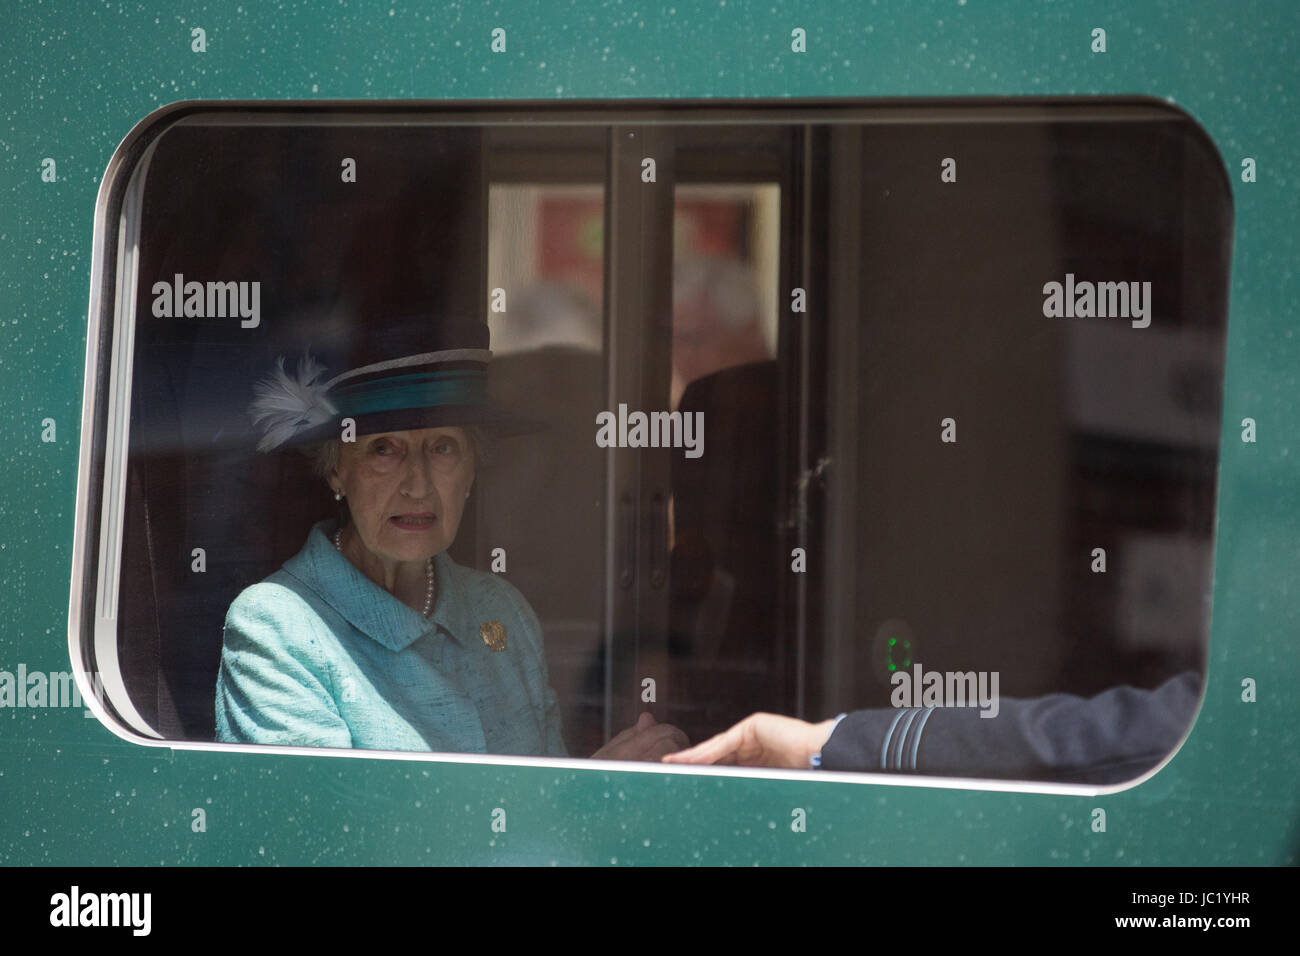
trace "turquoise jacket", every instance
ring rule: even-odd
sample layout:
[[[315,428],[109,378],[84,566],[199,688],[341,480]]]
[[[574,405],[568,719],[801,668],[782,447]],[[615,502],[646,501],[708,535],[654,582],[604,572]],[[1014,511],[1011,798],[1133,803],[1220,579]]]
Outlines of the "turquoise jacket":
[[[217,740],[229,742],[393,750],[565,756],[557,698],[548,681],[540,622],[517,588],[498,576],[459,566],[444,551],[434,557],[438,599],[428,620],[375,584],[336,550],[331,539],[334,521],[314,524],[305,546],[278,571],[243,591],[228,609],[215,703]],[[505,647],[494,651],[481,634],[481,625],[493,622],[504,627]]]

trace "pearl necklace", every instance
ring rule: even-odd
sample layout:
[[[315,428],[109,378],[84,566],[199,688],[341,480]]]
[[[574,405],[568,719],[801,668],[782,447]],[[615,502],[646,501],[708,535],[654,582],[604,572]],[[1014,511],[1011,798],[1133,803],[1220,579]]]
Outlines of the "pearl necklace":
[[[425,618],[429,617],[434,604],[435,590],[434,562],[431,556],[427,563],[427,582],[426,599],[422,613]],[[338,529],[333,537],[333,542],[337,550],[342,554],[341,543],[341,537],[342,529]]]

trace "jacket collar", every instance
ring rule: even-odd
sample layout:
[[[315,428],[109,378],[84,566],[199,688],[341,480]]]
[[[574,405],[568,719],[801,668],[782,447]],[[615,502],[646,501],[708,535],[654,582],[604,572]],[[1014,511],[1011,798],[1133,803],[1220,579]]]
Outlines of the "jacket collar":
[[[314,524],[304,547],[284,564],[283,569],[300,580],[358,630],[393,651],[401,651],[422,636],[437,628],[464,646],[476,625],[467,616],[469,610],[459,566],[443,551],[434,556],[437,595],[434,610],[428,619],[375,584],[336,549],[332,537],[338,523],[327,519]]]

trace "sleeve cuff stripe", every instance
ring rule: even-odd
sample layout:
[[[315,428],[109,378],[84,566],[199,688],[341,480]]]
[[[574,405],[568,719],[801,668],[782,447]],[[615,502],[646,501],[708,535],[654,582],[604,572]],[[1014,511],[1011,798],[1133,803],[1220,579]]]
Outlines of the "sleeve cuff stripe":
[[[881,770],[889,770],[888,759],[888,754],[892,737],[899,722],[903,717],[905,712],[900,711],[891,724],[886,734],[882,745],[881,756]]]
[[[906,719],[899,728],[896,751],[892,756],[893,769],[898,770],[903,769],[903,759],[909,730],[919,711],[915,709],[909,709],[906,713]],[[896,749],[891,746],[891,751]]]
[[[931,707],[926,709],[921,719],[916,726],[915,731],[912,735],[912,744],[909,757],[909,769],[917,770],[917,755],[922,735],[925,725],[933,714],[935,708]]]

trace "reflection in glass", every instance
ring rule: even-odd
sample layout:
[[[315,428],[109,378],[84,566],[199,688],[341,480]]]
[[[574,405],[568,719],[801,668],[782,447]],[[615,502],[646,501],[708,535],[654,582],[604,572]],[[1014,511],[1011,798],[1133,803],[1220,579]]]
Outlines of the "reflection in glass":
[[[605,456],[592,440],[595,417],[605,406],[605,362],[602,349],[603,193],[599,185],[542,185],[492,184],[490,191],[488,289],[509,290],[505,312],[488,312],[494,353],[491,394],[503,407],[545,423],[546,430],[512,439],[509,451],[482,472],[478,567],[490,567],[495,548],[504,556],[507,578],[526,595],[542,622],[552,682],[561,703],[566,736],[574,753],[592,753],[603,743],[604,673],[595,665],[603,652]]]

